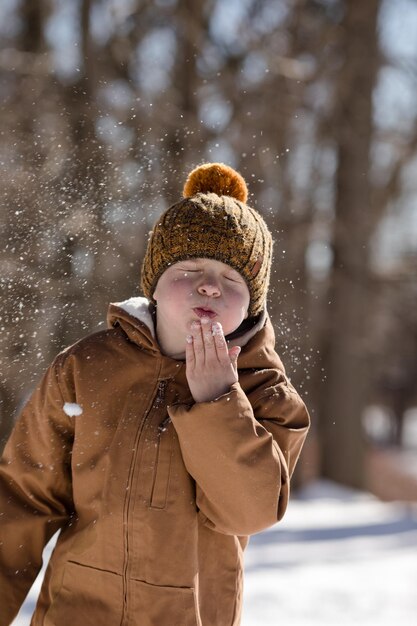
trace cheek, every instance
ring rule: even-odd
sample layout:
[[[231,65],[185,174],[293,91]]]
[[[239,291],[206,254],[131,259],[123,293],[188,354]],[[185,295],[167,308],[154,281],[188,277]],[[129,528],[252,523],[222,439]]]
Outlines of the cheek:
[[[249,293],[243,293],[245,294],[240,294],[240,297],[241,307],[244,313],[244,318],[245,320],[248,316],[248,311],[250,303],[250,298]]]
[[[235,307],[240,310],[244,310],[246,315],[249,307],[250,299],[249,292],[244,292],[240,290],[230,289],[229,287],[228,292],[228,299],[233,305]]]
[[[161,285],[161,288],[158,292],[158,286],[154,293],[154,298],[156,301],[163,296],[164,302],[169,302],[172,304],[179,303],[189,296],[193,295],[194,288],[191,280],[186,277],[174,279],[167,284]]]
[[[184,298],[185,297],[193,293],[194,289],[193,282],[189,277],[181,277],[183,278],[178,278],[173,286],[173,290],[177,295],[181,294]]]
[[[191,296],[195,293],[196,289],[193,279],[185,275],[184,278],[180,278],[177,282],[177,289],[178,293],[181,293],[183,297]]]

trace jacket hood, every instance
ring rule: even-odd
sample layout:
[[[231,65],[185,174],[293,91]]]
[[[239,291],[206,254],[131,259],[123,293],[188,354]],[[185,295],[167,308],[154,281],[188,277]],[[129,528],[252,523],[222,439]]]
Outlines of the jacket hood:
[[[145,297],[133,297],[124,301],[110,304],[107,316],[107,323],[109,328],[120,326],[130,340],[144,350],[161,354],[157,340],[156,333],[154,311],[154,305]],[[283,364],[275,351],[275,337],[272,325],[266,310],[263,310],[260,315],[253,319],[240,334],[233,333],[233,338],[228,343],[230,347],[237,345],[242,349],[238,359],[238,369],[247,368],[263,369],[272,367],[284,370]]]
[[[141,297],[133,297],[124,301],[110,304],[108,309],[107,318],[107,324],[109,328],[115,328],[119,326],[123,329],[129,340],[135,343],[143,349],[152,352],[160,352],[156,337],[154,316],[152,310],[152,304],[147,298]]]

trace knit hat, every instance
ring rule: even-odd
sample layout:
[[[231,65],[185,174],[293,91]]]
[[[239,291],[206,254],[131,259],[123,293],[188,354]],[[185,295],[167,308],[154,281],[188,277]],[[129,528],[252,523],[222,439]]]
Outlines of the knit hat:
[[[220,163],[206,163],[196,168],[189,174],[183,190],[184,199],[170,207],[160,218],[151,232],[142,267],[141,284],[145,296],[152,300],[158,279],[169,266],[179,261],[191,258],[208,258],[223,262],[236,270],[245,278],[250,294],[249,317],[257,315],[264,308],[269,283],[272,249],[272,238],[266,224],[258,212],[245,204],[247,199],[247,186],[241,175],[230,167]]]

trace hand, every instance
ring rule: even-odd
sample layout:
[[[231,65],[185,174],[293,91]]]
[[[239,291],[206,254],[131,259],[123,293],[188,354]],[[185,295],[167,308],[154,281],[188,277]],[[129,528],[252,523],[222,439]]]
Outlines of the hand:
[[[191,335],[187,336],[186,351],[186,374],[191,393],[196,403],[210,401],[229,391],[231,385],[238,381],[237,359],[241,349],[238,345],[229,350],[226,342],[221,324],[217,322],[211,323],[210,318],[202,318],[200,322],[194,321],[191,326]]]

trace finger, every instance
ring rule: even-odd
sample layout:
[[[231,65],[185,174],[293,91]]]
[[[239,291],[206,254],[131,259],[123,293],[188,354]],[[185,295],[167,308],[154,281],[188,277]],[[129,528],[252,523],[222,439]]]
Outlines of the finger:
[[[202,333],[201,325],[199,321],[193,321],[191,325],[191,332],[193,340],[193,346],[194,350],[195,362],[196,366],[202,365],[204,363],[205,353],[203,338]]]
[[[224,362],[229,361],[228,351],[227,347],[227,343],[223,331],[222,326],[219,322],[215,322],[212,327],[212,333],[217,354],[220,361]]]
[[[201,327],[204,345],[205,352],[205,356],[209,358],[215,356],[216,356],[216,352],[214,340],[211,323],[209,318],[203,317],[201,320]]]
[[[186,338],[185,351],[186,363],[187,367],[193,368],[192,367],[194,366],[195,362],[195,358],[193,342],[193,336],[191,335],[187,335]]]
[[[228,352],[231,364],[235,371],[237,372],[237,365],[238,357],[241,351],[241,347],[239,346],[233,346]]]

